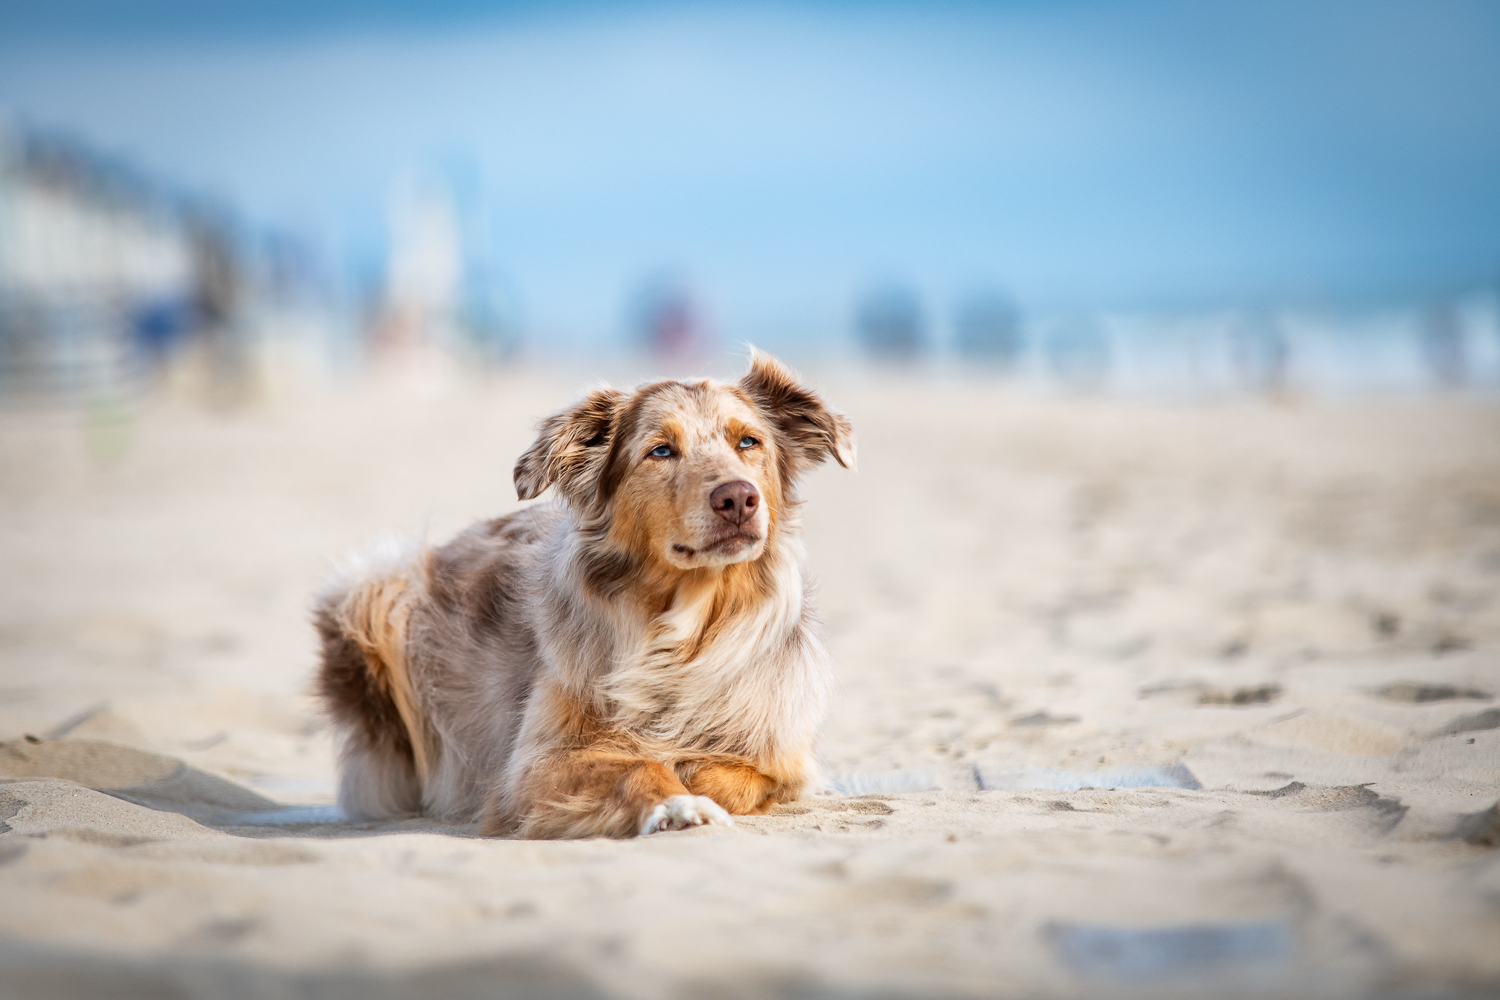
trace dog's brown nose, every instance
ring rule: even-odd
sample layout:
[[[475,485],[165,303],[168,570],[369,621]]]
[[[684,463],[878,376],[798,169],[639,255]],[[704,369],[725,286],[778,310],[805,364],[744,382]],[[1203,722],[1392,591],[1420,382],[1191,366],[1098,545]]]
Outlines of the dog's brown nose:
[[[753,485],[742,480],[721,484],[710,494],[710,503],[715,513],[736,525],[741,525],[755,515],[760,499],[757,491]]]

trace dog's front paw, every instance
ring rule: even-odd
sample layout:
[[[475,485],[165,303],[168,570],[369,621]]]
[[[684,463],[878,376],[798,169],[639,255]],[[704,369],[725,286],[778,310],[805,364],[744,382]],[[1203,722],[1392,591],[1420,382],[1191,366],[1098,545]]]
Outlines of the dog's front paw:
[[[733,820],[727,812],[710,798],[685,794],[670,797],[654,808],[644,821],[640,833],[644,835],[666,830],[680,830],[691,826],[708,825],[733,826]]]

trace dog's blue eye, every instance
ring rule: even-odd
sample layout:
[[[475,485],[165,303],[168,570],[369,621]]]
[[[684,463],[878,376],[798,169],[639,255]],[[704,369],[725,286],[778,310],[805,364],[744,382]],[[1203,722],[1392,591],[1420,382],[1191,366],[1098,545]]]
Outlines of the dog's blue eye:
[[[657,447],[650,452],[651,456],[664,458],[669,457],[673,454],[672,448],[667,445],[662,445]]]
[[[746,435],[740,441],[738,447],[741,449],[746,449],[751,448],[759,444],[759,442],[756,438]]]

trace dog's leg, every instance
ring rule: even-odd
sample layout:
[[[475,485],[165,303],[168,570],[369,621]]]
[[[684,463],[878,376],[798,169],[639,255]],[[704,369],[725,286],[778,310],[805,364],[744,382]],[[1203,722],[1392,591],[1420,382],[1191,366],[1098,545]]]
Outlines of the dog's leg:
[[[575,750],[551,755],[532,767],[526,785],[528,792],[519,823],[505,823],[498,810],[492,810],[484,825],[484,833],[492,835],[513,830],[523,838],[629,837],[697,825],[733,825],[729,814],[713,800],[692,794],[669,768],[658,762],[600,750]]]
[[[357,733],[347,735],[340,757],[341,765],[337,800],[345,814],[353,821],[373,820],[421,814],[421,787],[409,754],[403,754],[390,745],[373,744]]]
[[[691,761],[678,764],[676,771],[683,783],[692,794],[709,798],[737,816],[764,813],[778,802],[795,798],[801,784],[791,785],[766,775],[748,763],[733,761]]]

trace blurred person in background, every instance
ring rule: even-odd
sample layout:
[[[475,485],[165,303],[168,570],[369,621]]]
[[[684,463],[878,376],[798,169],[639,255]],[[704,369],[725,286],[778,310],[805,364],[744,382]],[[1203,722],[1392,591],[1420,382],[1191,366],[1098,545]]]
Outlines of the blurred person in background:
[[[1448,389],[1461,387],[1467,381],[1467,361],[1462,320],[1449,301],[1436,301],[1429,307],[1424,317],[1420,332],[1420,342],[1423,357],[1433,380],[1439,387]]]
[[[1023,348],[1020,311],[1010,298],[995,290],[985,290],[971,294],[962,300],[955,311],[955,348],[966,364],[980,365],[1003,372],[1011,372],[1017,367]]]
[[[1290,346],[1274,314],[1268,310],[1261,309],[1252,311],[1241,317],[1231,330],[1229,347],[1230,361],[1235,377],[1239,384],[1254,391],[1276,393],[1285,390],[1290,356]]]
[[[686,284],[675,276],[657,276],[646,280],[639,288],[631,305],[629,320],[636,342],[644,346],[654,359],[665,362],[683,362],[706,355],[711,347],[702,311]]]
[[[1045,343],[1046,354],[1053,374],[1063,384],[1073,388],[1092,389],[1101,387],[1107,381],[1112,361],[1109,344],[1096,320],[1085,315],[1064,319],[1055,326]]]
[[[520,350],[521,331],[523,327],[519,297],[512,284],[502,276],[484,268],[472,267],[464,282],[460,323],[469,352],[479,364],[491,367],[499,366],[513,359]]]

